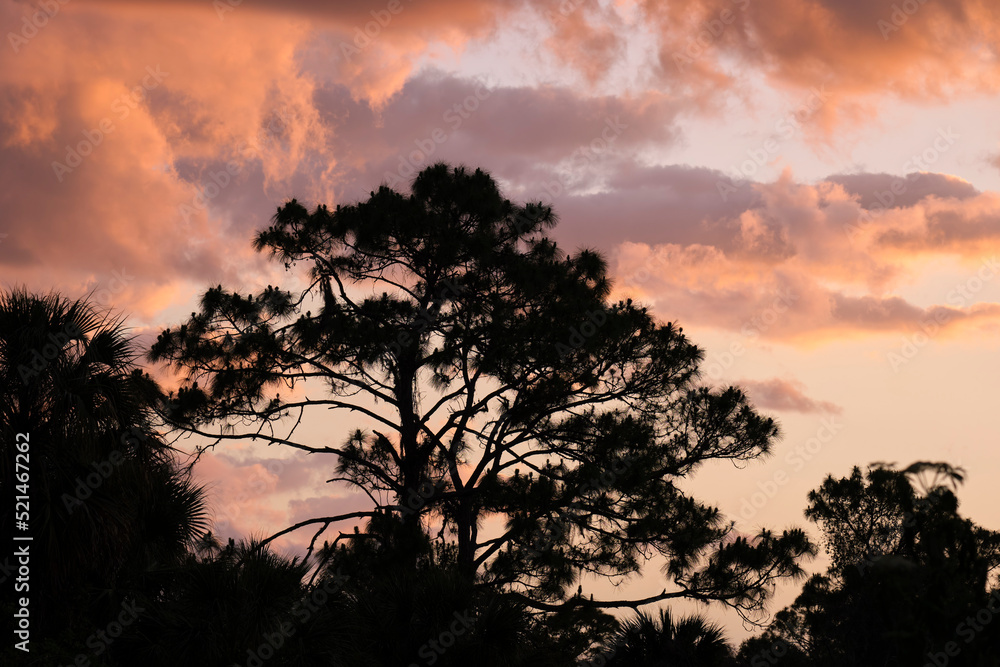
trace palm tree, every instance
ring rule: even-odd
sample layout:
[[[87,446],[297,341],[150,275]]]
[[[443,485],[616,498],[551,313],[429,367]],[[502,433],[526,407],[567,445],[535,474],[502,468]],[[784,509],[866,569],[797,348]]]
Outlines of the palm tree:
[[[669,609],[661,609],[657,618],[641,612],[634,618],[622,623],[617,637],[611,647],[611,654],[607,663],[608,667],[727,667],[734,664],[732,651],[719,627],[698,616],[692,616],[676,621],[672,618]]]
[[[307,589],[303,582],[308,569],[304,562],[274,552],[252,540],[236,543],[231,538],[226,547],[219,547],[211,537],[199,541],[184,565],[174,569],[162,593],[148,604],[148,610],[121,643],[118,657],[122,664],[140,664],[152,667],[181,664],[194,665],[221,665],[244,664],[264,646],[259,658],[271,667],[318,663],[323,657],[324,639],[313,634],[314,641],[305,647],[300,639],[308,626],[302,620],[307,610]],[[311,621],[314,612],[310,611],[306,620]]]
[[[158,392],[157,384],[134,366],[139,352],[121,319],[99,311],[84,300],[71,301],[55,294],[39,295],[18,288],[0,294],[0,479],[7,497],[26,471],[15,462],[16,433],[29,434],[28,464],[30,495],[29,533],[33,536],[31,598],[35,638],[76,624],[89,635],[95,625],[104,626],[120,603],[144,585],[156,589],[155,570],[182,560],[190,540],[205,529],[205,495],[178,464],[172,448],[156,433],[151,403]],[[7,535],[16,528],[13,503],[4,503],[0,510],[0,525]]]

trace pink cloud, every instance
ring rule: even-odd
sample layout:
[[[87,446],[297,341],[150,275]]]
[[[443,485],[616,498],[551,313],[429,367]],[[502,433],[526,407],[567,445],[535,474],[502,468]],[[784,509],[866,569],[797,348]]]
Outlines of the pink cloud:
[[[763,381],[744,380],[734,383],[746,390],[753,403],[760,408],[807,413],[818,413],[841,414],[843,408],[831,402],[812,399],[805,394],[805,385],[798,381],[789,379],[772,378]]]
[[[970,267],[970,276],[981,283],[995,273],[991,266],[1000,215],[1000,201],[994,193],[978,193],[956,178],[919,176],[912,181],[916,193],[875,214],[863,208],[861,192],[873,191],[886,183],[884,175],[855,175],[850,178],[851,191],[832,179],[814,184],[797,183],[788,172],[772,183],[747,184],[754,196],[711,201],[712,172],[661,169],[656,172],[661,184],[656,195],[660,201],[669,201],[673,180],[688,184],[687,209],[667,219],[674,223],[654,226],[655,207],[628,217],[602,240],[610,245],[614,236],[627,238],[637,232],[645,240],[620,242],[613,254],[617,289],[621,295],[631,295],[656,305],[673,319],[751,333],[756,336],[813,343],[825,337],[914,330],[933,320],[942,331],[951,332],[995,322],[1000,306],[973,295],[942,294],[939,304],[917,305],[893,292],[926,269],[924,263],[936,257],[957,261]],[[591,212],[608,212],[643,190],[641,185],[587,198]],[[765,315],[773,320],[761,327],[760,320]]]
[[[252,455],[237,457],[235,448],[233,453],[210,451],[203,453],[195,467],[196,480],[206,484],[209,498],[209,505],[214,522],[212,529],[220,539],[256,537],[268,537],[306,519],[372,509],[371,501],[362,493],[353,491],[341,484],[330,485],[325,481],[332,476],[333,460],[328,458],[330,470],[317,465],[317,458],[297,453],[287,457],[260,458]],[[291,554],[304,554],[312,536],[322,524],[317,524],[283,536],[274,541],[275,547]],[[326,536],[332,540],[339,530],[348,530],[356,523],[361,526],[363,518],[332,526]]]

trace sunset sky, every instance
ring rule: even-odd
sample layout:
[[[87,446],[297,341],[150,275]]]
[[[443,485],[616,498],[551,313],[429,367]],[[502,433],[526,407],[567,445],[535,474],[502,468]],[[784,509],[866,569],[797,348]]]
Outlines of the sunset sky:
[[[996,369],[1000,363],[1000,7],[990,0],[682,0],[676,2],[460,0],[107,2],[43,0],[0,5],[0,282],[93,299],[124,313],[144,342],[189,315],[205,288],[218,283],[247,292],[269,284],[291,285],[283,267],[253,253],[249,239],[287,198],[329,205],[357,201],[384,181],[403,190],[417,170],[438,160],[487,169],[512,199],[551,202],[562,219],[553,236],[568,250],[595,247],[609,259],[617,296],[642,300],[663,320],[677,321],[706,352],[705,381],[743,385],[759,409],[779,418],[784,436],[767,462],[706,467],[688,486],[732,516],[742,529],[802,525],[807,493],[827,476],[875,461],[945,460],[969,471],[959,495],[963,513],[985,527],[1000,529]],[[328,485],[326,463],[243,444],[207,453],[197,468],[219,508],[242,496],[222,535],[268,534],[304,518],[357,506],[362,501]],[[299,548],[311,535],[298,533],[283,546]]]

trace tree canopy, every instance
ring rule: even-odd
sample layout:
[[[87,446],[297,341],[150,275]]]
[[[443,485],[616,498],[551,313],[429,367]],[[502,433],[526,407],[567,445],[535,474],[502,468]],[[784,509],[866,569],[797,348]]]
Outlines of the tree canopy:
[[[28,595],[35,638],[78,637],[65,642],[73,656],[83,650],[83,641],[126,603],[144,596],[156,597],[169,568],[185,559],[190,542],[208,526],[204,490],[193,482],[157,429],[152,405],[159,391],[153,382],[134,365],[141,352],[121,320],[82,300],[70,300],[54,294],[41,295],[15,288],[0,294],[0,487],[6,492],[0,518],[3,535],[30,535],[30,575],[13,599]],[[41,664],[56,664],[55,645],[35,642],[33,652]],[[11,560],[4,558],[4,580],[13,588]],[[23,515],[28,516],[27,527],[15,531],[15,517]],[[24,655],[7,644],[3,649],[20,658]],[[4,618],[11,622],[5,597]]]
[[[543,203],[512,204],[487,173],[439,164],[420,172],[407,195],[382,185],[364,201],[331,209],[288,201],[255,237],[255,248],[284,264],[295,290],[271,286],[249,295],[211,286],[188,321],[161,333],[147,355],[182,375],[179,390],[167,394],[135,363],[139,352],[122,319],[78,301],[15,290],[0,295],[0,481],[5,490],[21,485],[12,447],[31,433],[32,529],[40,576],[32,582],[32,614],[41,641],[32,664],[152,665],[188,664],[539,667],[710,665],[995,665],[997,635],[990,624],[1000,609],[1000,536],[959,515],[956,492],[965,472],[944,463],[919,461],[903,469],[882,462],[827,480],[809,494],[805,516],[819,527],[831,565],[805,582],[798,598],[734,655],[720,628],[697,617],[679,618],[671,600],[726,605],[753,623],[761,620],[779,579],[804,577],[803,562],[818,551],[800,529],[742,535],[720,511],[682,488],[701,465],[714,461],[744,462],[768,456],[780,433],[775,421],[757,412],[739,388],[706,386],[698,373],[703,354],[676,326],[630,300],[614,300],[606,261],[595,250],[564,251],[546,235],[558,219]],[[233,441],[254,441],[306,452],[328,470],[332,496],[351,489],[368,504],[363,509],[305,519],[276,533],[222,544],[209,532],[205,493],[179,461],[169,438],[186,434],[210,439],[197,450]],[[643,596],[595,596],[587,582],[657,576],[663,580]],[[274,539],[299,531],[310,541],[304,558],[273,552]],[[97,634],[126,609],[135,611],[111,638]],[[13,506],[0,507],[0,526],[15,529]]]
[[[334,543],[372,539],[393,547],[402,568],[415,568],[424,554],[537,613],[639,607],[675,598],[722,602],[747,614],[761,610],[777,578],[801,575],[800,560],[815,551],[801,530],[734,537],[732,524],[717,509],[684,493],[680,482],[708,460],[746,461],[767,455],[779,433],[775,421],[757,413],[738,388],[704,386],[698,379],[702,352],[672,322],[662,323],[632,300],[610,302],[611,284],[605,260],[593,250],[566,253],[545,234],[558,220],[552,208],[539,202],[511,203],[487,172],[437,164],[419,173],[407,195],[383,185],[364,202],[309,210],[295,199],[280,207],[271,224],[256,236],[254,246],[305,277],[305,288],[295,292],[271,286],[251,295],[210,287],[188,322],[161,332],[149,356],[187,374],[166,417],[180,428],[221,441],[251,438],[328,457],[334,481],[363,491],[372,502],[369,510],[313,518],[284,530],[312,529],[312,544],[336,531]],[[641,599],[594,599],[574,593],[584,572],[623,579],[637,574],[653,557],[663,557],[663,590]],[[287,434],[278,429],[318,411],[344,425],[351,414],[361,422],[340,441],[306,441],[293,426]],[[363,518],[366,530],[353,534],[342,527]]]
[[[810,492],[806,516],[820,525],[831,562],[828,572],[810,577],[793,605],[779,612],[765,634],[745,643],[740,654],[749,660],[773,654],[789,665],[894,664],[922,664],[943,655],[944,665],[995,665],[996,631],[981,632],[984,618],[992,619],[993,609],[1000,610],[1000,533],[989,531],[960,516],[954,489],[963,479],[963,472],[946,464],[920,461],[901,470],[887,464],[874,464],[864,473],[857,467],[845,478],[828,477],[818,489]]]

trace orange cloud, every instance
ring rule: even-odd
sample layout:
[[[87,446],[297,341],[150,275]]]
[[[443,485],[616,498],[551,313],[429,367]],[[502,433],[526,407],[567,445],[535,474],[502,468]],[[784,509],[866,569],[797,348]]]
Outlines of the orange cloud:
[[[718,91],[737,89],[735,60],[741,69],[763,73],[775,87],[810,88],[825,85],[832,100],[817,110],[814,121],[829,136],[836,127],[873,118],[879,103],[887,94],[906,100],[919,102],[951,100],[956,96],[996,92],[1000,86],[997,70],[998,8],[987,0],[962,0],[946,3],[919,1],[842,2],[831,0],[694,0],[666,3],[648,0],[642,4],[646,16],[660,28],[659,63],[664,83],[671,88]]]
[[[0,202],[5,212],[5,243],[0,244],[0,263],[19,266],[15,281],[75,295],[111,293],[112,298],[101,305],[124,305],[147,321],[164,309],[187,301],[191,292],[177,280],[239,282],[241,273],[262,268],[249,249],[250,230],[262,226],[269,208],[282,199],[311,153],[324,154],[325,133],[312,102],[314,83],[298,69],[294,47],[310,32],[308,27],[287,22],[269,25],[259,13],[246,12],[221,26],[217,18],[177,8],[151,13],[132,7],[111,13],[101,4],[66,5],[17,50],[0,50],[0,174],[6,184]],[[222,212],[248,179],[277,195],[271,201],[258,194],[255,214],[233,226]],[[258,140],[281,111],[286,119],[262,149]],[[0,12],[5,24],[18,24],[20,6],[8,2]],[[227,179],[216,198],[204,197],[206,188],[218,190],[219,173]],[[133,278],[110,289],[116,272]]]
[[[1000,199],[952,176],[915,171],[902,180],[887,174],[849,174],[806,185],[787,172],[771,184],[737,181],[710,169],[681,166],[644,167],[644,156],[677,143],[679,122],[703,89],[736,85],[720,62],[734,54],[781,86],[809,87],[825,81],[836,94],[859,100],[888,84],[896,94],[931,99],[945,76],[966,65],[976,39],[994,29],[989,7],[967,2],[948,9],[927,2],[884,40],[876,25],[888,8],[854,3],[730,0],[605,6],[546,4],[533,10],[552,24],[548,47],[564,66],[578,68],[595,88],[628,51],[609,27],[631,30],[644,15],[655,20],[666,88],[623,94],[585,94],[562,85],[493,87],[429,69],[413,70],[435,43],[459,51],[475,37],[487,38],[528,9],[516,2],[403,3],[384,9],[360,2],[235,5],[220,13],[201,2],[162,3],[154,15],[143,4],[83,1],[66,5],[25,43],[0,53],[0,175],[7,186],[0,196],[6,223],[0,256],[5,278],[79,295],[92,291],[129,305],[148,325],[163,313],[180,308],[208,283],[283,282],[278,269],[250,252],[248,240],[279,203],[293,195],[309,203],[358,198],[387,178],[401,188],[412,174],[433,161],[474,162],[491,170],[513,197],[552,201],[565,222],[554,233],[568,245],[617,246],[620,287],[665,305],[681,316],[739,330],[783,293],[796,293],[800,301],[765,335],[788,338],[818,331],[872,331],[911,326],[938,311],[908,302],[895,292],[935,257],[954,257],[972,265],[985,259],[1000,233]],[[951,325],[992,317],[991,306],[972,300],[945,304]],[[692,66],[700,84],[675,67],[670,54],[708,30]],[[990,90],[994,79],[973,66],[949,86]],[[943,25],[948,57],[921,51]],[[25,17],[23,7],[7,3],[0,18],[15,26]],[[133,278],[111,288],[116,271]]]

